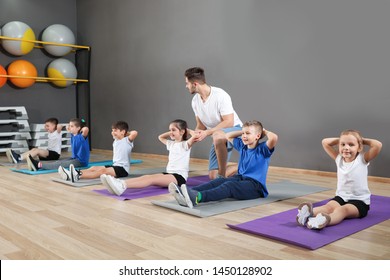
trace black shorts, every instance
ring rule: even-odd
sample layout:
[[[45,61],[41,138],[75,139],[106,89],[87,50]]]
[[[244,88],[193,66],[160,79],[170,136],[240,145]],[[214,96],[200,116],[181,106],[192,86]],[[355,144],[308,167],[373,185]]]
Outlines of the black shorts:
[[[350,200],[346,202],[339,196],[337,196],[330,200],[333,200],[339,203],[341,206],[347,204],[351,204],[355,206],[358,210],[359,214],[359,218],[363,218],[363,217],[367,216],[368,212],[370,208],[370,205],[368,205],[362,201],[358,200]]]
[[[126,177],[128,176],[128,172],[121,166],[106,165],[105,168],[110,168],[110,167],[114,169],[116,179],[117,178]]]
[[[60,158],[60,154],[57,153],[57,152],[50,150],[48,150],[49,154],[47,157],[40,157],[39,155],[39,159],[42,161],[58,160]]]
[[[174,176],[177,182],[177,185],[180,186],[183,184],[187,183],[186,182],[185,178],[181,175],[176,173],[171,173],[163,172],[163,174],[167,175],[169,174]]]

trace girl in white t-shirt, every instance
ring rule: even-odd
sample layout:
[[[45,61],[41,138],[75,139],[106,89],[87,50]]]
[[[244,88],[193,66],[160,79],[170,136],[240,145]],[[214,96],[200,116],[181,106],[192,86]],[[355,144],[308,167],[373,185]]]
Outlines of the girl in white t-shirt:
[[[169,126],[169,131],[158,136],[158,139],[164,144],[165,144],[169,153],[169,160],[165,171],[167,172],[140,176],[142,177],[131,178],[126,180],[117,179],[109,175],[105,175],[99,176],[102,182],[112,194],[115,194],[119,196],[128,188],[143,188],[152,185],[166,187],[172,182],[173,182],[179,185],[185,184],[188,177],[190,156],[191,147],[195,141],[192,136],[193,132],[189,130],[185,121],[179,119],[171,122]],[[191,133],[191,137],[187,140],[187,135]]]
[[[370,193],[367,179],[369,162],[378,155],[382,147],[382,143],[374,139],[363,138],[357,130],[346,130],[341,133],[340,138],[326,138],[322,140],[323,147],[327,154],[336,162],[337,168],[337,185],[336,196],[324,205],[313,208],[312,203],[302,203],[298,208],[298,213],[296,219],[298,224],[305,226],[311,229],[321,229],[329,225],[335,225],[348,218],[362,218],[366,216],[370,207]],[[368,151],[363,152],[363,145],[369,146]]]
[[[34,158],[38,156],[41,161],[58,160],[61,154],[62,134],[61,135],[62,126],[58,124],[58,118],[50,118],[45,121],[44,129],[48,132],[48,145],[46,149],[34,148],[24,153],[20,154],[11,149],[7,150],[6,153],[8,160],[12,163],[18,163],[27,159],[29,155]]]

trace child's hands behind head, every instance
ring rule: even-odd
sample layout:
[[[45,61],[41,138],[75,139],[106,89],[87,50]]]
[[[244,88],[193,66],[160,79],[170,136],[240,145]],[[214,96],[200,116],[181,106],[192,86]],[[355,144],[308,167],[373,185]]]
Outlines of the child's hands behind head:
[[[89,132],[89,128],[85,126],[86,127],[81,128],[80,133],[85,137],[87,137]]]

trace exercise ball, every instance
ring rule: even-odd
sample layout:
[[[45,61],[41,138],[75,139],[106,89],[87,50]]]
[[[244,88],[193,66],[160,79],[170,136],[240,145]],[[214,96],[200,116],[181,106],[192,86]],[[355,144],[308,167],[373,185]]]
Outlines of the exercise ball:
[[[31,40],[35,41],[35,35],[33,30],[26,24],[22,22],[18,21],[13,21],[4,25],[2,29],[2,36],[21,39],[26,40]],[[19,56],[28,54],[34,47],[34,42],[29,42],[13,40],[2,39],[2,45],[5,50],[12,55]]]
[[[62,58],[58,58],[49,63],[47,70],[48,77],[56,79],[56,78],[63,79],[76,79],[77,75],[77,70],[74,64],[70,61],[66,59]],[[55,85],[59,87],[66,87],[74,83],[74,81],[62,80],[52,80],[51,82]]]
[[[75,37],[73,33],[67,26],[60,24],[53,24],[46,28],[42,34],[42,41],[60,44],[68,44],[75,45]],[[46,51],[50,54],[54,56],[63,56],[69,53],[73,48],[66,46],[59,46],[44,44],[43,46]]]
[[[7,79],[7,77],[0,77],[0,88],[6,83]],[[0,66],[0,75],[7,75],[7,73],[5,69],[1,64]]]
[[[37,70],[35,66],[30,62],[25,60],[14,60],[8,67],[7,72],[8,70],[8,75],[12,76],[29,77],[35,77],[33,78],[17,78],[11,77],[8,79],[12,82],[11,83],[18,87],[22,88],[26,88],[31,86],[35,83],[37,75]]]

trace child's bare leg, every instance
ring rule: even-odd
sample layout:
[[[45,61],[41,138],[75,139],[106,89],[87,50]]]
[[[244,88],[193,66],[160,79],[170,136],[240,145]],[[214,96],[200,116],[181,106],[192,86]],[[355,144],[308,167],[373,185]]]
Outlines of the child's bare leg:
[[[88,169],[82,170],[81,171],[80,179],[93,179],[98,178],[103,174],[110,175],[114,177],[116,176],[114,168],[110,167],[107,168],[103,166],[94,166]]]
[[[21,154],[21,160],[26,160],[28,156],[29,155],[30,155],[34,158],[38,156],[40,157],[44,157],[45,158],[49,156],[49,151],[45,149],[34,148],[30,150]]]
[[[172,182],[173,182],[177,183],[176,179],[173,175],[169,174],[153,174],[151,175],[145,175],[140,177],[127,179],[128,180],[124,180],[124,184],[125,183],[127,188],[141,188],[146,187],[151,185],[155,185],[159,186],[166,187]]]
[[[320,213],[332,214],[331,213],[336,209],[340,207],[341,207],[339,203],[333,200],[330,200],[329,202],[324,205],[317,207],[313,208],[313,212],[314,216],[315,216]]]
[[[345,204],[345,205],[338,207],[331,213],[330,214],[331,220],[329,224],[330,225],[334,225],[339,223],[343,221],[344,219],[349,218],[358,218],[359,216],[360,215],[358,210],[357,207],[351,204]]]
[[[342,206],[337,202],[333,200],[332,200],[327,203],[327,204],[313,209],[314,216],[316,216],[321,213],[324,213],[329,215],[330,217],[330,221],[328,225],[335,225],[343,221],[344,219],[349,218],[358,218],[360,214],[356,206],[355,206],[351,204],[346,204]]]

